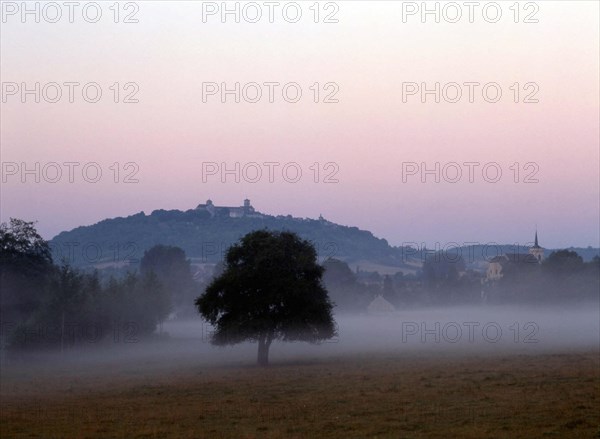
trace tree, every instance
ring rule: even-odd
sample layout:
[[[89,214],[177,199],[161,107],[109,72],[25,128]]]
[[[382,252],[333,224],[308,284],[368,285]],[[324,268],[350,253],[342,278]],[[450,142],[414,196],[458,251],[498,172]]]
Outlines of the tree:
[[[385,299],[392,303],[397,303],[396,296],[396,292],[393,280],[391,276],[386,274],[384,277],[383,282],[382,294]]]
[[[46,262],[52,263],[50,249],[47,243],[37,232],[33,222],[29,222],[11,217],[9,225],[5,223],[0,224],[0,249],[3,262],[20,258],[24,255]]]
[[[169,292],[174,304],[179,308],[192,308],[193,301],[197,287],[192,275],[190,262],[186,257],[185,253],[181,248],[173,246],[157,245],[145,252],[140,262],[140,273],[144,276],[148,275],[153,272],[165,289]]]
[[[146,319],[144,320],[148,322],[145,328],[145,332],[151,333],[155,330],[157,325],[161,325],[162,331],[162,323],[168,316],[171,311],[172,306],[169,294],[165,290],[157,275],[151,271],[143,275],[138,284],[140,289],[138,295],[143,302],[143,308]]]
[[[56,270],[50,285],[51,294],[50,297],[50,302],[46,307],[45,312],[49,312],[60,319],[60,346],[61,352],[64,351],[64,347],[66,331],[65,323],[68,322],[69,317],[77,314],[81,309],[86,300],[86,293],[83,288],[84,282],[84,276],[80,273],[74,270],[69,265],[65,264]]]
[[[273,340],[318,342],[333,337],[335,332],[331,303],[327,291],[321,283],[323,268],[317,264],[317,255],[313,245],[290,232],[274,232],[262,230],[252,232],[244,236],[240,242],[230,247],[226,254],[224,272],[210,283],[203,295],[197,298],[195,303],[201,315],[215,327],[212,342],[218,345],[234,344],[249,340],[258,342],[258,365],[268,365],[269,348]]]
[[[552,252],[546,260],[544,261],[543,266],[549,273],[560,276],[571,275],[581,271],[584,267],[584,263],[582,257],[578,255],[575,251],[565,249]]]
[[[323,263],[324,272],[323,277],[323,282],[331,298],[339,310],[353,310],[364,309],[369,302],[369,298],[365,292],[363,287],[357,280],[355,273],[351,270],[347,263],[338,259],[332,258],[328,258]]]
[[[325,270],[323,278],[327,285],[331,284],[336,286],[345,287],[354,286],[356,283],[356,276],[352,271],[346,262],[333,258],[328,258],[322,263]]]
[[[40,292],[53,270],[51,251],[47,242],[37,233],[34,222],[29,222],[11,217],[9,224],[5,223],[0,224],[0,314],[3,321],[13,320],[18,321],[23,321],[30,317],[42,300]]]
[[[171,310],[171,302],[170,297],[154,272],[150,271],[142,276],[135,273],[128,272],[121,281],[110,280],[107,289],[109,295],[118,308],[110,313],[118,319],[118,324],[132,328],[136,335],[145,335],[152,334],[156,329],[166,318]]]

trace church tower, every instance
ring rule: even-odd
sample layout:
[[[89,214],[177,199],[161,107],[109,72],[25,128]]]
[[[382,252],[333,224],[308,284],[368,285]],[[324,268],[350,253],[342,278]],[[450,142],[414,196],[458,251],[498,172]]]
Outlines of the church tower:
[[[544,252],[543,248],[539,246],[538,241],[537,229],[535,233],[535,238],[534,245],[529,249],[529,253],[535,257],[537,261],[541,264],[542,261],[544,256]]]

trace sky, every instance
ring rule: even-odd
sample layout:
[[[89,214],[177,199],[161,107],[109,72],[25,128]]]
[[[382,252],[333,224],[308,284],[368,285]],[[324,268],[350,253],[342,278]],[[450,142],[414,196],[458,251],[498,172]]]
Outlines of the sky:
[[[2,94],[0,129],[2,172],[1,221],[14,217],[35,221],[43,237],[108,218],[162,209],[187,210],[211,198],[216,205],[239,206],[246,197],[258,211],[268,214],[318,218],[366,229],[394,245],[425,242],[428,248],[454,243],[530,243],[537,226],[542,247],[600,246],[599,105],[599,2],[480,2],[471,12],[463,2],[427,2],[431,13],[422,15],[422,2],[277,2],[272,11],[264,2],[227,2],[232,13],[222,15],[222,2],[145,2],[99,3],[79,2],[72,12],[63,3],[29,2],[24,16],[21,2],[3,2],[0,45]]]

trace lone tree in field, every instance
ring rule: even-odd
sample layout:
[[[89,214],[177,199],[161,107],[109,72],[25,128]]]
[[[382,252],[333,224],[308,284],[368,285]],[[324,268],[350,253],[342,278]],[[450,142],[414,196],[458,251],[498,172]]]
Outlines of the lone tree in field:
[[[249,340],[258,342],[258,364],[267,366],[269,349],[273,340],[318,342],[333,337],[335,332],[331,303],[326,290],[321,283],[323,269],[317,262],[316,251],[312,245],[291,232],[273,232],[262,230],[249,233],[227,251],[224,272],[210,283],[204,294],[196,299],[195,303],[201,315],[216,328],[211,342],[218,345],[234,344]]]

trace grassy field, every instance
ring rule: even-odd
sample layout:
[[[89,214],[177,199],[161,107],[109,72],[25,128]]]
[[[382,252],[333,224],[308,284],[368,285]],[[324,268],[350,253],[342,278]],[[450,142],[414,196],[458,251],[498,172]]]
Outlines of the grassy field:
[[[577,354],[502,355],[466,357],[428,354],[407,356],[359,355],[323,360],[279,363],[267,369],[235,365],[199,368],[187,364],[140,373],[136,367],[99,371],[64,368],[56,373],[27,368],[2,374],[1,438],[332,438],[567,438],[600,438],[600,368],[598,351]]]

